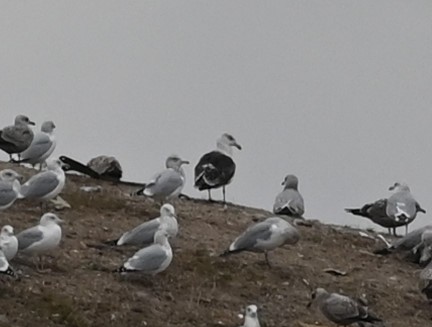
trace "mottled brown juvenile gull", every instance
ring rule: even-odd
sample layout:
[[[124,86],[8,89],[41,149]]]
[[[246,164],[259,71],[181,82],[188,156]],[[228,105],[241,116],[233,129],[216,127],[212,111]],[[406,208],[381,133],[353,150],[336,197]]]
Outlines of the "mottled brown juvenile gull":
[[[8,153],[12,162],[12,154],[20,153],[27,149],[30,145],[33,139],[34,134],[32,130],[28,125],[35,125],[27,116],[23,115],[16,116],[14,125],[8,126],[3,128],[0,132],[0,149]]]
[[[217,141],[217,149],[205,154],[201,157],[194,170],[195,176],[195,181],[194,186],[200,190],[208,190],[209,201],[212,201],[211,196],[211,189],[222,187],[223,193],[223,202],[226,203],[225,190],[225,186],[229,184],[234,176],[236,168],[236,166],[232,158],[232,147],[237,147],[240,151],[242,148],[238,143],[233,136],[225,132]]]
[[[312,301],[307,305],[309,306],[315,302],[322,314],[329,320],[338,325],[347,326],[356,323],[370,323],[379,322],[383,321],[372,314],[368,312],[368,308],[347,296],[336,293],[328,293],[324,288],[317,288],[312,294]]]
[[[304,212],[304,201],[302,196],[298,190],[298,178],[294,175],[287,175],[282,183],[284,187],[283,191],[279,193],[276,197],[273,209],[274,214],[280,214],[298,218],[303,216]]]
[[[297,229],[283,219],[278,217],[270,217],[263,221],[255,224],[251,226],[239,236],[234,241],[229,247],[221,256],[225,256],[243,251],[258,252],[264,252],[266,262],[270,268],[270,263],[268,259],[268,252],[277,248],[285,244],[294,244],[298,242],[300,238],[300,235]]]

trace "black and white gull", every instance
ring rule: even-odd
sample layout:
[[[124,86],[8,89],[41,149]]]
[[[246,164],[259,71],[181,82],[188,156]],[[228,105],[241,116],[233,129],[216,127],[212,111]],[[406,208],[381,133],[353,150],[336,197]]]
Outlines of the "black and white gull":
[[[234,176],[236,168],[236,165],[232,158],[233,150],[232,152],[232,147],[237,147],[240,151],[242,148],[232,135],[225,133],[217,140],[217,149],[203,155],[195,167],[195,187],[200,190],[208,190],[209,199],[211,202],[211,189],[222,187],[223,193],[223,202],[226,203],[225,187],[231,182]]]

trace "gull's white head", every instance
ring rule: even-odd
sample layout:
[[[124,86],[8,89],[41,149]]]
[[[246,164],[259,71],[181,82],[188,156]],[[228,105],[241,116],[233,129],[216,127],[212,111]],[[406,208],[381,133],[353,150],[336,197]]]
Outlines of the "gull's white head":
[[[53,131],[56,127],[53,121],[45,121],[41,126],[41,131],[45,133],[49,133],[49,134],[53,132]]]
[[[226,145],[224,146],[234,147],[238,148],[240,150],[242,149],[241,145],[238,143],[232,135],[228,133],[224,133],[218,140],[218,145],[221,144]]]
[[[57,158],[48,158],[46,162],[48,171],[49,170],[56,170],[61,169],[62,165],[62,162]]]
[[[47,213],[43,215],[40,220],[40,225],[46,226],[52,224],[59,224],[63,223],[63,220],[53,213]]]
[[[1,235],[12,236],[14,235],[14,231],[13,227],[9,225],[6,225],[2,227],[1,231]]]
[[[167,203],[161,206],[160,212],[161,216],[166,217],[164,216],[168,216],[175,217],[176,216],[174,206],[170,204]]]
[[[246,317],[249,317],[255,319],[257,318],[257,313],[258,309],[257,306],[252,304],[246,307],[246,311],[245,313]]]
[[[406,183],[396,182],[391,186],[389,188],[390,191],[399,192],[401,191],[410,192],[410,188],[409,187]]]
[[[174,155],[170,155],[166,160],[165,164],[166,168],[171,168],[175,169],[180,167],[184,164],[189,164],[190,162],[186,160],[181,159],[178,155],[172,154]]]
[[[165,224],[161,224],[156,232],[155,231],[154,238],[154,243],[160,244],[163,245],[167,243],[169,235],[167,231],[167,225]]]
[[[329,293],[323,288],[316,288],[311,294],[311,300],[308,304],[307,307],[309,307],[315,302],[319,302],[321,299],[326,298]]]
[[[0,180],[7,182],[12,182],[16,180],[20,181],[22,180],[22,176],[13,170],[11,169],[6,169],[1,171],[0,172]]]
[[[15,119],[15,125],[35,125],[35,123],[29,119],[26,115],[17,115]]]
[[[285,177],[282,183],[285,189],[293,189],[297,190],[298,188],[298,178],[294,175],[290,174]]]

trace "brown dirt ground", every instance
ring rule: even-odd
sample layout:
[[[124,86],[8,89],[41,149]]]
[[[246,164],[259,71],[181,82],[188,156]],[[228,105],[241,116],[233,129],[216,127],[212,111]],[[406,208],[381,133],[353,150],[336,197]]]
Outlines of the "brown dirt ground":
[[[302,280],[306,280],[314,287],[322,287],[354,296],[365,295],[372,311],[386,321],[386,326],[401,327],[419,327],[432,326],[431,307],[420,293],[417,284],[419,268],[398,256],[382,257],[369,254],[382,244],[360,236],[351,229],[315,223],[312,227],[299,227],[302,237],[298,245],[281,248],[270,254],[273,269],[263,265],[263,254],[243,253],[224,258],[217,257],[246,226],[272,214],[266,211],[232,205],[225,211],[221,204],[212,204],[199,200],[178,200],[175,204],[179,216],[180,234],[173,244],[175,248],[173,262],[167,270],[153,278],[131,281],[122,279],[111,272],[137,249],[127,247],[114,249],[109,247],[94,248],[89,245],[116,238],[124,231],[158,215],[159,204],[141,197],[129,197],[127,188],[76,176],[69,176],[62,196],[73,208],[59,212],[59,216],[65,220],[63,241],[55,259],[46,263],[47,271],[37,272],[32,265],[24,265],[22,257],[17,264],[14,258],[11,264],[24,274],[19,282],[4,277],[0,282],[0,303],[2,318],[8,320],[7,326],[68,326],[75,327],[98,326],[142,326],[159,327],[182,326],[204,327],[219,326],[241,326],[242,320],[237,316],[247,304],[258,304],[262,327],[332,326],[315,310],[306,308],[311,291]],[[37,204],[21,201],[0,214],[0,224],[12,224],[17,232],[38,222],[41,210]],[[103,192],[90,194],[78,190],[81,185],[102,185]],[[348,272],[347,276],[334,276],[322,271],[326,268],[334,268]],[[25,174],[29,175],[31,170],[19,168]],[[10,165],[0,163],[0,170]]]

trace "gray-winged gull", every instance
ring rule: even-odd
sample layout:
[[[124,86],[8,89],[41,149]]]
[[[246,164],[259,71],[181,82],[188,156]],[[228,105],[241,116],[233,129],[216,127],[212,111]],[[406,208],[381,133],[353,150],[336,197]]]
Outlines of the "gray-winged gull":
[[[139,250],[131,257],[119,268],[115,272],[121,273],[122,275],[130,273],[137,273],[155,275],[167,269],[171,262],[173,256],[171,247],[168,241],[168,234],[163,225],[155,233],[153,244]]]
[[[422,293],[425,294],[426,298],[431,302],[432,302],[432,262],[431,262],[421,271],[420,275],[419,286]]]
[[[408,224],[412,222],[416,217],[419,205],[411,193],[409,188],[407,184],[397,182],[392,186],[388,189],[394,191],[393,195],[388,198],[386,209],[387,216],[391,217],[397,222],[404,222],[406,227],[406,233],[408,233]]]
[[[20,190],[21,186],[19,181],[21,180],[22,176],[13,170],[9,169],[4,170],[0,171],[0,211],[4,210],[10,207],[20,196]]]
[[[257,310],[258,312],[258,310],[257,306],[252,304],[252,305],[247,306],[245,312],[244,324],[241,326],[239,327],[260,327]]]
[[[144,188],[140,191],[146,196],[161,200],[175,198],[179,196],[185,184],[185,175],[184,171],[182,167],[183,164],[189,164],[189,161],[181,159],[178,155],[170,155],[166,160],[166,169],[154,176],[150,182],[146,184]]]
[[[120,246],[123,245],[136,245],[145,246],[153,243],[155,232],[159,229],[161,225],[164,225],[169,237],[172,238],[176,236],[178,232],[178,223],[176,218],[175,211],[174,207],[170,204],[164,204],[160,209],[160,217],[155,218],[149,221],[145,222],[131,230],[124,233],[119,239],[112,241],[107,242],[108,244]]]
[[[389,188],[396,191],[389,199],[381,199],[374,202],[366,204],[360,208],[352,208],[354,209],[347,208],[345,211],[361,217],[365,217],[377,224],[388,229],[390,235],[393,228],[393,235],[396,235],[396,227],[406,226],[406,232],[408,229],[408,224],[414,220],[418,212],[426,213],[426,211],[421,207],[419,203],[414,200],[415,210],[414,214],[412,214],[412,195],[410,194],[408,188],[409,197],[404,197],[407,193],[406,190],[401,193],[399,191],[401,184],[403,189],[407,186],[403,184],[396,183]],[[410,212],[411,218],[407,219],[405,215],[397,214],[399,206],[399,209],[405,206],[405,202],[396,200],[401,196],[405,199],[410,198]]]
[[[1,247],[5,256],[8,261],[12,260],[15,256],[18,250],[18,241],[15,235],[14,236],[14,231],[13,227],[9,225],[6,225],[2,227],[0,234],[0,249]]]
[[[379,254],[385,254],[390,253],[396,251],[410,251],[414,249],[417,245],[421,243],[422,235],[426,230],[432,230],[432,225],[427,225],[420,228],[413,230],[403,237],[395,240],[391,244],[391,246],[382,251],[385,252]],[[380,250],[375,253],[379,253]]]
[[[60,243],[62,236],[62,230],[59,224],[63,222],[58,216],[52,213],[46,213],[41,218],[39,224],[35,226],[22,231],[17,235],[18,243],[18,249],[20,253],[40,255],[55,249]]]
[[[223,193],[223,202],[226,203],[225,192],[225,186],[231,182],[235,172],[236,166],[232,158],[232,147],[236,147],[240,150],[242,149],[233,136],[225,132],[217,141],[217,149],[202,156],[195,167],[195,181],[194,186],[200,190],[208,190],[209,201],[211,201],[211,189],[222,187]]]
[[[1,247],[0,248],[0,274],[4,274],[8,275],[12,277],[17,277],[16,273],[14,271],[10,266],[8,261]]]
[[[48,159],[55,149],[56,145],[56,140],[53,132],[56,126],[52,121],[45,121],[41,126],[41,131],[36,133],[29,147],[24,151],[20,155],[21,158],[18,162],[28,163],[33,165],[40,164],[41,169],[43,163]]]
[[[300,237],[298,230],[282,218],[276,217],[270,217],[263,221],[255,224],[251,226],[244,232],[234,240],[234,241],[229,247],[221,256],[225,256],[243,251],[258,252],[264,252],[266,263],[270,266],[268,258],[268,252],[277,248],[285,244],[295,244],[299,241]]]
[[[39,173],[33,176],[25,183],[21,187],[21,194],[23,198],[33,200],[45,201],[50,200],[54,198],[63,190],[65,183],[65,174],[61,167],[62,164],[60,160],[53,158],[51,158],[46,161],[47,163],[47,170]]]
[[[276,197],[273,209],[274,214],[281,214],[299,218],[303,216],[304,212],[304,201],[302,196],[298,190],[298,178],[294,175],[291,174],[286,176],[282,184],[284,187],[283,191],[279,193]]]
[[[35,125],[27,116],[23,115],[16,116],[14,125],[8,126],[3,128],[0,132],[0,149],[4,151],[9,154],[11,161],[12,159],[12,154],[20,153],[27,149],[30,145],[33,139],[34,134],[32,130],[28,125]]]
[[[383,321],[367,311],[369,309],[347,296],[336,293],[328,293],[324,288],[317,288],[312,294],[312,301],[308,304],[308,308],[312,303],[316,303],[324,316],[329,320],[339,325],[345,326],[357,323],[363,323],[361,322],[370,323],[380,322]]]
[[[432,229],[428,228],[422,232],[420,240],[420,243],[415,246],[412,250],[413,254],[417,255],[419,264],[423,266],[427,265],[431,260],[432,256]]]

